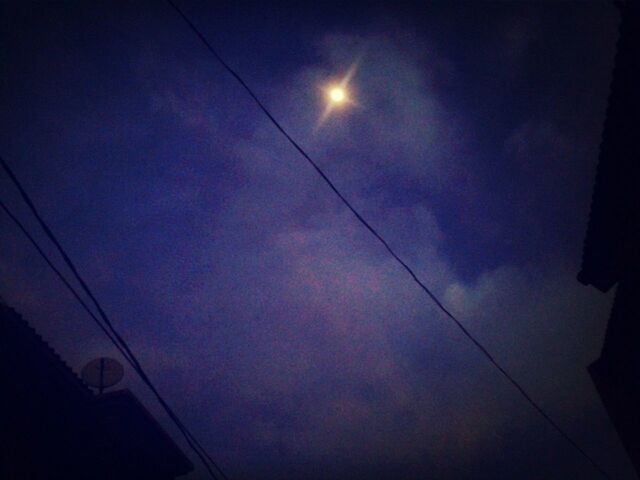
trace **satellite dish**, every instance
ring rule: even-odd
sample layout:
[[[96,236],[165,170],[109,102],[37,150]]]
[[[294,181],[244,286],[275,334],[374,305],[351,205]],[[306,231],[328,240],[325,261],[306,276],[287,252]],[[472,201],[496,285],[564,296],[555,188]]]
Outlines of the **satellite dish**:
[[[99,394],[102,394],[104,389],[115,385],[122,380],[124,373],[123,366],[117,360],[106,357],[100,357],[89,362],[81,371],[81,379],[88,385],[98,389]]]

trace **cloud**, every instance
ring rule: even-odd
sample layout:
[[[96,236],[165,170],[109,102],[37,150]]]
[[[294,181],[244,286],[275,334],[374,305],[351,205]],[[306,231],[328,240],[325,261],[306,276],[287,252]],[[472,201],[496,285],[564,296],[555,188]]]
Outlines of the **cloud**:
[[[425,470],[446,478],[477,478],[477,472],[513,468],[510,459],[555,449],[561,442],[540,419],[432,303],[253,106],[236,115],[239,92],[175,59],[168,73],[148,51],[140,64],[141,85],[159,138],[168,121],[183,141],[177,148],[170,138],[164,146],[187,154],[150,160],[139,175],[122,187],[136,197],[124,219],[110,221],[113,241],[101,248],[92,243],[83,246],[85,259],[103,258],[88,267],[96,285],[152,376],[212,452],[248,477],[295,478],[298,470],[313,478],[309,464],[334,473],[323,478],[363,478],[366,472],[388,471],[405,478],[423,478]],[[605,418],[583,369],[595,356],[609,301],[577,285],[569,267],[548,265],[538,268],[502,264],[470,282],[459,278],[443,247],[449,239],[426,193],[435,190],[474,199],[481,195],[465,122],[446,108],[433,79],[443,63],[426,44],[415,50],[414,36],[329,35],[318,42],[321,62],[304,67],[286,83],[266,86],[266,100],[277,116],[407,262],[543,405],[571,426],[587,411]],[[566,145],[550,134],[552,125],[530,123],[517,128],[504,147],[523,170],[536,169],[531,163],[553,158]],[[333,118],[313,133],[319,112],[317,88],[361,58],[353,84],[360,107]],[[531,431],[544,433],[531,445],[514,440]],[[119,211],[121,190],[105,198],[112,211]],[[5,296],[25,305],[33,300],[10,291]],[[528,472],[517,471],[516,478],[527,478]]]
[[[560,442],[535,413],[451,324],[331,193],[316,174],[267,122],[257,115],[248,139],[229,144],[220,168],[234,171],[222,202],[207,212],[201,238],[190,238],[184,260],[170,257],[151,274],[152,285],[134,284],[140,298],[154,298],[181,340],[168,345],[160,338],[146,349],[157,376],[170,371],[169,389],[186,392],[182,411],[195,402],[209,414],[201,432],[231,464],[242,464],[251,450],[256,465],[246,475],[272,474],[285,479],[302,463],[365,472],[368,465],[391,465],[393,471],[439,471],[443,477],[469,477],[474,465],[485,460],[506,467],[501,448],[522,456],[526,448],[508,441],[512,434],[540,428],[547,443]],[[442,248],[447,239],[427,199],[405,201],[396,184],[419,183],[418,189],[457,190],[460,178],[466,178],[470,195],[479,195],[465,145],[464,124],[445,108],[429,76],[429,63],[379,34],[367,36],[329,35],[319,43],[325,62],[302,69],[289,83],[271,87],[266,98],[278,117],[370,221],[528,390],[560,419],[577,419],[586,411],[603,417],[584,367],[594,359],[609,301],[579,287],[565,266],[538,268],[505,265],[486,272],[470,284],[457,277]],[[557,166],[553,160],[569,147],[548,123],[524,123],[505,142],[505,151],[527,175]],[[344,72],[357,58],[361,59],[353,84],[360,107],[333,118],[315,132],[319,87],[338,72]],[[200,129],[198,103],[189,100],[193,86],[184,85],[166,96],[154,97],[189,130]],[[274,455],[284,458],[283,465],[267,467]],[[214,439],[220,427],[228,443]],[[224,106],[216,106],[215,116],[225,117]],[[535,184],[533,195],[544,195],[544,188]]]

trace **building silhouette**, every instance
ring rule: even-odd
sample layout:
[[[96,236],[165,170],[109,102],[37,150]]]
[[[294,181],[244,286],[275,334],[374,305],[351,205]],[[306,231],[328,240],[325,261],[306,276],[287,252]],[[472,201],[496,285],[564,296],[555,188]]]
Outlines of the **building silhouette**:
[[[615,298],[608,324],[601,356],[589,368],[590,374],[613,423],[639,475],[640,469],[640,205],[640,10],[636,1],[620,4],[622,18],[614,69],[600,150],[589,221],[584,244],[582,264],[577,280],[605,292],[617,285]]]
[[[0,479],[127,480],[170,480],[193,470],[193,465],[161,427],[130,391],[120,390],[96,396],[17,312],[0,301],[0,383],[2,390],[0,405]]]

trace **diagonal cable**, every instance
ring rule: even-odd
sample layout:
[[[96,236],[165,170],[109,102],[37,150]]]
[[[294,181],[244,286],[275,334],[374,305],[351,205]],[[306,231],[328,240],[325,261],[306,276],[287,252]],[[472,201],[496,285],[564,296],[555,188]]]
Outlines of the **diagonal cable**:
[[[357,219],[384,247],[393,258],[404,268],[414,281],[431,299],[444,314],[451,319],[462,332],[482,353],[489,361],[520,393],[531,406],[571,445],[605,478],[610,478],[608,474],[553,420],[509,373],[497,362],[489,352],[441,302],[418,277],[409,265],[400,258],[384,238],[362,216],[350,203],[319,166],[289,134],[274,117],[253,91],[234,69],[225,61],[193,23],[172,0],[166,0],[182,18],[215,58],[238,82],[255,102],[262,111],[291,144],[307,161]]]
[[[39,254],[59,279],[71,293],[99,327],[116,346],[125,359],[129,360],[127,353],[117,343],[114,337],[93,312],[79,294],[50,259],[24,225],[6,205],[0,199],[0,207],[7,215],[35,248]]]
[[[142,368],[134,353],[116,330],[96,298],[78,272],[75,266],[66,252],[39,213],[33,202],[12,170],[2,156],[0,156],[0,164],[18,190],[21,196],[48,237],[54,244],[65,262],[84,291],[96,307],[103,322],[98,321],[95,315],[46,255],[26,229],[2,202],[2,208],[23,232],[63,283],[69,288],[76,298],[118,349],[130,365],[152,392],[165,411],[181,432],[190,447],[199,458],[213,479],[219,478],[213,471],[214,468],[224,480],[229,480],[222,470],[182,422],[160,394]]]

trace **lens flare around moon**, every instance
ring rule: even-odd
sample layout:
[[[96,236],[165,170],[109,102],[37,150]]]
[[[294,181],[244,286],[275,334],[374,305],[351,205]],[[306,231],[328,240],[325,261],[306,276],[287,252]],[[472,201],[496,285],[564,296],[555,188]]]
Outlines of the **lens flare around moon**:
[[[316,126],[316,131],[328,119],[332,112],[339,110],[343,110],[348,107],[357,105],[353,98],[352,92],[348,89],[351,80],[354,75],[358,65],[358,60],[348,69],[345,76],[341,80],[326,84],[322,88],[326,102],[324,110],[320,117]]]

